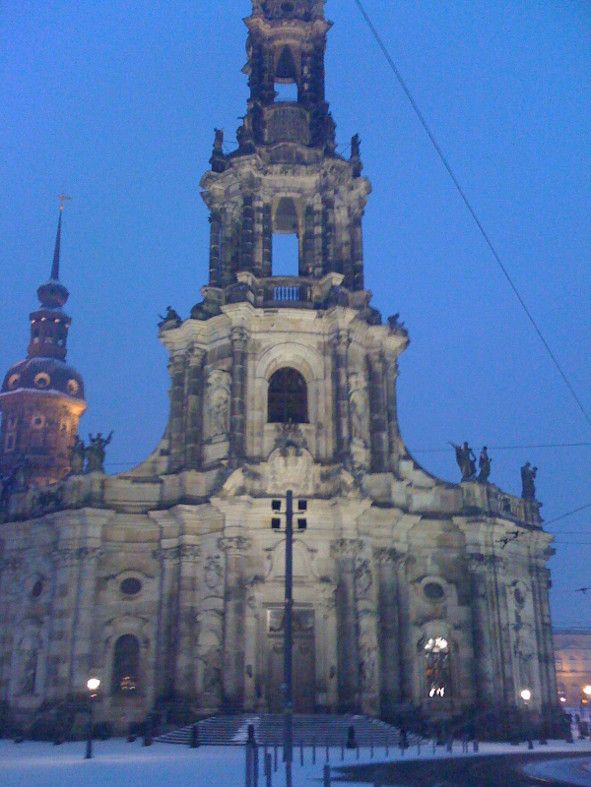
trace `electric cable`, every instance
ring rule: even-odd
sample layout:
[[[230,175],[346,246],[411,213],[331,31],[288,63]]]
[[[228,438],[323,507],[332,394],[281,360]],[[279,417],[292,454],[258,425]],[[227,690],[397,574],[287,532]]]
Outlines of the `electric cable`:
[[[483,225],[454,172],[448,160],[424,116],[371,19],[365,9],[361,0],[354,0],[378,45],[412,107],[435,150],[456,188],[461,198],[477,226],[481,234],[539,338],[577,405],[590,427],[591,418],[567,376],[519,291]]]

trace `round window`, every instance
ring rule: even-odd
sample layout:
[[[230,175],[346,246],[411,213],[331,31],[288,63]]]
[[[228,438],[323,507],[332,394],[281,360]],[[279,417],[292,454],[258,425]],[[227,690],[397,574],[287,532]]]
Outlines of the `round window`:
[[[69,394],[73,396],[77,394],[79,390],[79,383],[74,379],[69,379],[67,382],[67,389]]]
[[[34,383],[36,387],[43,389],[49,387],[50,383],[50,378],[48,374],[44,372],[41,372],[36,375],[34,379]]]
[[[426,598],[432,601],[439,601],[443,599],[445,594],[442,585],[438,583],[434,582],[429,582],[424,585],[423,591]]]
[[[35,581],[31,590],[31,596],[34,598],[39,598],[43,591],[43,580],[39,579]]]
[[[16,388],[20,379],[20,375],[15,373],[10,376],[7,383],[7,388],[12,389]]]
[[[34,429],[42,429],[45,423],[45,420],[43,415],[34,415],[31,420],[31,424]]]
[[[130,596],[135,595],[139,593],[142,587],[142,583],[138,578],[130,577],[125,579],[121,582],[120,589],[123,594]]]

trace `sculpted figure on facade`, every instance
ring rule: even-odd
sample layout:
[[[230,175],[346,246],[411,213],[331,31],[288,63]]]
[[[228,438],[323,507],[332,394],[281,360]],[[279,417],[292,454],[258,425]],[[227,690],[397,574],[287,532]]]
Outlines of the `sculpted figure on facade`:
[[[230,394],[230,373],[219,369],[211,372],[208,382],[207,408],[209,424],[209,434],[211,438],[223,436],[227,434],[229,426]]]
[[[95,435],[89,434],[89,443],[86,449],[86,473],[99,472],[104,472],[104,463],[106,456],[106,447],[111,443],[114,432],[112,430],[106,438],[100,432]]]
[[[205,584],[210,591],[220,587],[223,577],[223,570],[220,555],[212,555],[206,558],[204,569],[204,578]]]
[[[466,441],[461,445],[450,443],[455,449],[456,460],[459,468],[462,474],[462,482],[472,480],[476,474],[476,458],[467,441]]]

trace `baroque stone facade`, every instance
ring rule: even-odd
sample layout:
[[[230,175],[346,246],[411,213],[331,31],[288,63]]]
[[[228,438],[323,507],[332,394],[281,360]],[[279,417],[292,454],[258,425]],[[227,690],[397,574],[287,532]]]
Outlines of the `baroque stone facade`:
[[[324,94],[324,54],[328,25],[321,0],[254,1],[247,44],[250,99],[234,153],[224,153],[222,132],[216,132],[210,170],[201,181],[211,225],[209,283],[186,321],[170,312],[161,325],[161,338],[170,355],[170,420],[162,441],[144,464],[113,478],[98,472],[68,474],[56,487],[60,495],[39,501],[39,489],[17,490],[6,499],[0,535],[0,698],[19,713],[33,715],[42,703],[82,691],[91,672],[104,681],[99,714],[119,725],[146,715],[152,708],[182,702],[196,714],[222,709],[276,710],[281,706],[284,560],[284,539],[271,528],[271,500],[290,490],[308,501],[308,530],[296,535],[294,551],[294,679],[296,711],[353,710],[391,718],[408,709],[436,718],[472,712],[502,716],[518,705],[521,687],[532,689],[532,708],[549,721],[557,701],[548,597],[550,536],[542,530],[538,502],[514,497],[486,482],[447,483],[428,474],[411,457],[399,433],[396,396],[398,358],[408,344],[407,330],[393,317],[384,325],[364,286],[361,223],[370,184],[363,176],[358,139],[354,136],[349,160],[335,153],[335,127]],[[273,233],[292,233],[298,237],[297,276],[273,277]],[[281,83],[297,85],[297,100],[277,101]]]

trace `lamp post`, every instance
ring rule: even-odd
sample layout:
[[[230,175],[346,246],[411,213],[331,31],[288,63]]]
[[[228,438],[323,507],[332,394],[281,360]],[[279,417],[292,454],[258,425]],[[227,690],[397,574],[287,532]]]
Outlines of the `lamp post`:
[[[530,689],[526,688],[520,691],[520,695],[525,707],[525,718],[527,738],[528,749],[530,750],[534,749],[533,744],[530,720],[529,703],[532,697],[532,693]]]
[[[284,613],[284,679],[283,683],[284,701],[284,755],[286,775],[286,787],[292,787],[293,735],[293,635],[292,623],[293,595],[293,492],[289,489],[286,493],[285,511],[282,510],[282,500],[277,499],[272,500],[272,511],[274,515],[271,521],[271,527],[275,530],[281,530],[281,519],[279,515],[285,516],[285,590]],[[307,501],[298,499],[298,513],[304,513],[307,509]],[[306,530],[307,522],[305,518],[298,518],[298,530]]]
[[[101,682],[99,678],[90,678],[87,682],[87,686],[89,693],[89,701],[88,722],[87,739],[85,759],[91,759],[93,755],[92,751],[93,737],[93,703],[96,698],[98,689],[99,689]]]
[[[591,709],[588,707],[591,702],[591,684],[587,684],[589,685],[584,686],[582,691],[585,696],[583,703],[587,705],[587,713],[588,717],[591,717]]]

